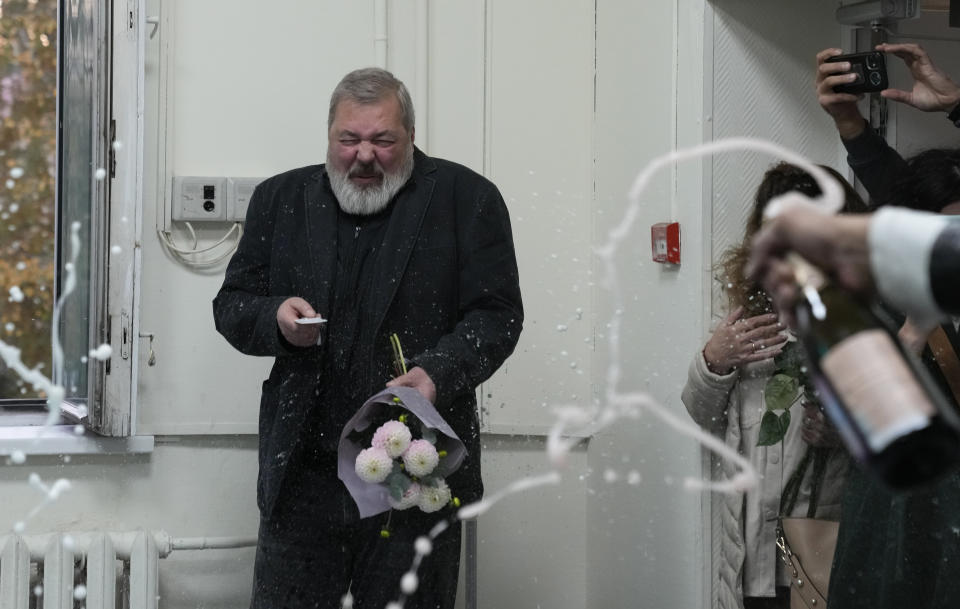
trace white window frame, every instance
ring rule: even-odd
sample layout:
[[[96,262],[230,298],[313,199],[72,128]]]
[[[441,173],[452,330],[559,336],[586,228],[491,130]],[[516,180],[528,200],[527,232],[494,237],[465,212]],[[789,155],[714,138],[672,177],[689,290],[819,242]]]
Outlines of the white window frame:
[[[93,32],[94,39],[82,43],[93,56],[96,101],[92,116],[94,137],[92,156],[107,172],[106,179],[94,181],[91,191],[90,243],[84,243],[82,254],[90,257],[91,275],[80,280],[90,280],[90,348],[106,343],[113,349],[109,362],[88,359],[87,404],[65,402],[62,411],[69,424],[43,427],[40,415],[11,415],[0,429],[0,455],[10,455],[20,450],[25,454],[131,453],[153,451],[153,436],[136,436],[136,397],[139,344],[139,289],[140,283],[143,174],[145,0],[59,0],[58,40],[62,40],[67,1],[79,6],[79,12],[90,19],[75,29]],[[57,286],[61,283],[62,263],[70,253],[58,250]],[[68,230],[57,221],[60,243],[67,244]],[[74,434],[75,423],[81,423],[92,433]],[[63,75],[61,41],[58,45],[58,72]],[[62,170],[58,167],[58,214],[60,208],[59,189]],[[62,122],[58,101],[58,125]]]

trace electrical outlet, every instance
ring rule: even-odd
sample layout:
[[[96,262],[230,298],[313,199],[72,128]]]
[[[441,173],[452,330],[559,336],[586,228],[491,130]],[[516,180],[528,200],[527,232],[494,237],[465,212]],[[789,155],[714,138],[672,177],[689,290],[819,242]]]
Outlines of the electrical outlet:
[[[246,213],[249,202],[256,187],[259,183],[263,181],[263,178],[227,178],[227,204],[226,221],[241,222],[245,221]]]
[[[227,199],[226,179],[221,177],[178,176],[173,178],[172,221],[226,221]]]

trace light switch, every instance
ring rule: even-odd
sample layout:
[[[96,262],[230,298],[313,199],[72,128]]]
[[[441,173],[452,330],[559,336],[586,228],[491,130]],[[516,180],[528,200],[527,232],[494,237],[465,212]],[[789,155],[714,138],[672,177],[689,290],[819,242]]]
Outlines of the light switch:
[[[228,221],[239,222],[245,221],[246,213],[249,202],[257,185],[264,180],[262,178],[227,178],[227,209],[226,218]]]

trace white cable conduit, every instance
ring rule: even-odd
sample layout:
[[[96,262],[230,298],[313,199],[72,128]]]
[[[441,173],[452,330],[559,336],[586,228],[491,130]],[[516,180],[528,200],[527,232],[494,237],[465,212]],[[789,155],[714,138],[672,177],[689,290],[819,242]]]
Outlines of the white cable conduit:
[[[429,11],[428,0],[417,0],[416,7],[416,26],[417,30],[415,35],[416,43],[415,58],[416,62],[415,83],[416,90],[414,97],[416,101],[418,114],[422,117],[419,123],[419,146],[429,155],[429,133],[428,129],[429,103]]]
[[[376,63],[379,68],[387,69],[388,22],[387,19],[387,0],[376,0],[374,7],[374,19],[375,23],[374,44]]]

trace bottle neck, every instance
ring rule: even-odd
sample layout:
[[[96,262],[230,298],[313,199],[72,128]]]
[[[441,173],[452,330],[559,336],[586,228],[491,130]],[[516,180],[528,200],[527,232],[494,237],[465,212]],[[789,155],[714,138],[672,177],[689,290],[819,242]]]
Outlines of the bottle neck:
[[[811,315],[820,321],[826,318],[826,308],[820,296],[820,291],[829,284],[823,272],[796,253],[791,252],[786,258],[793,270],[797,285],[810,308]]]

